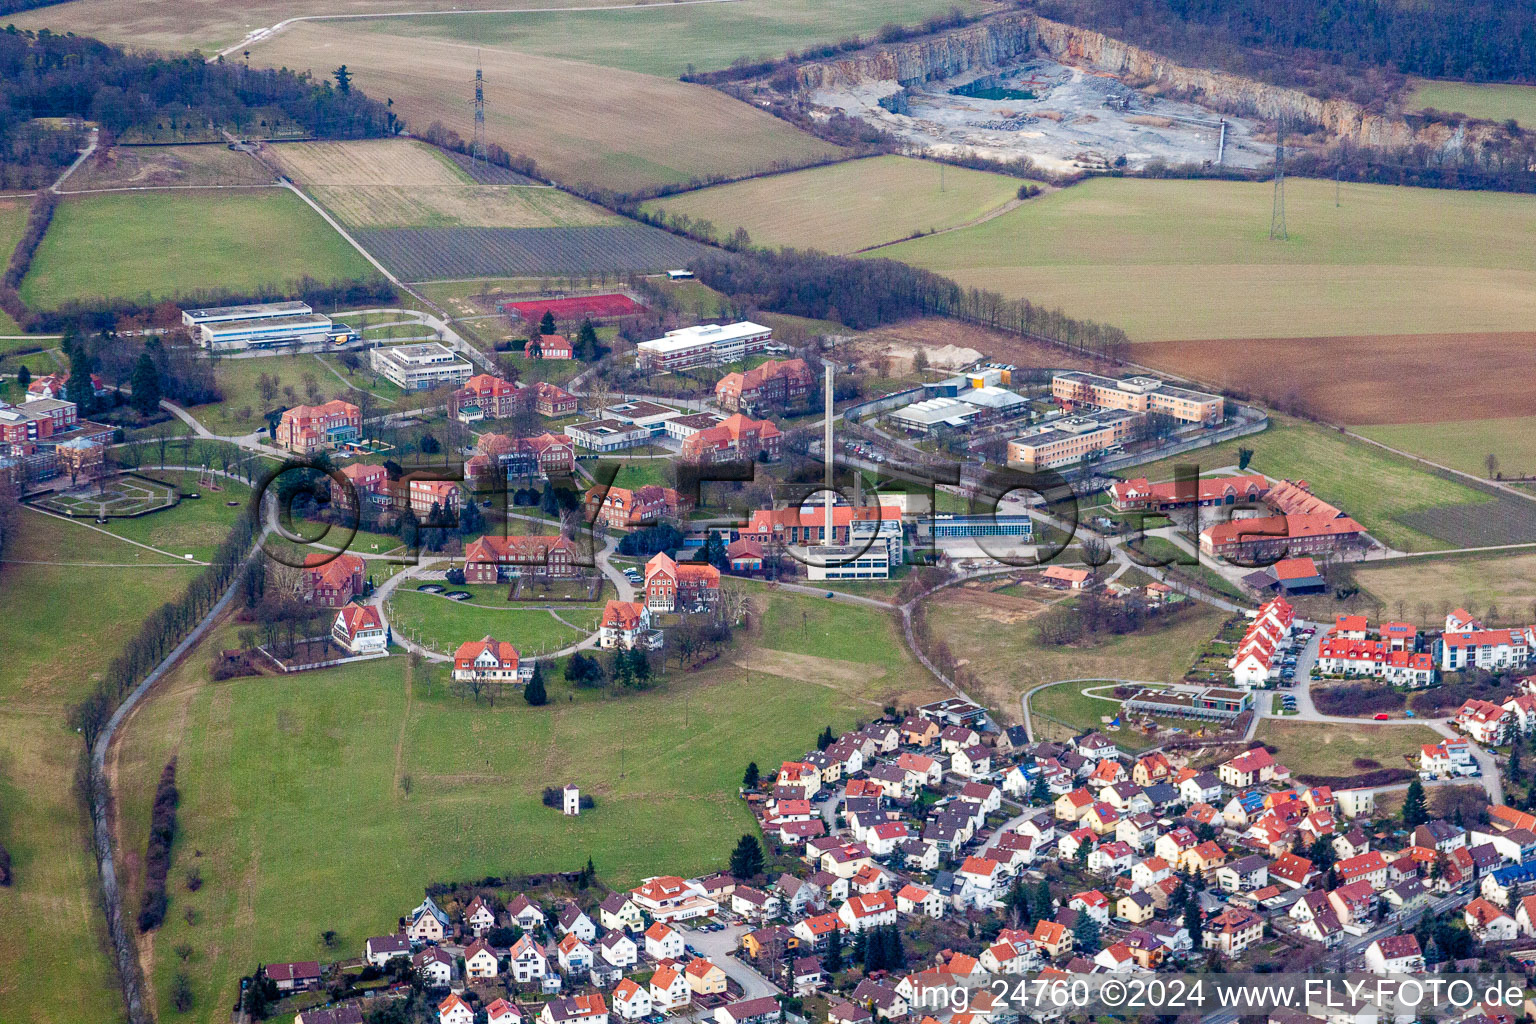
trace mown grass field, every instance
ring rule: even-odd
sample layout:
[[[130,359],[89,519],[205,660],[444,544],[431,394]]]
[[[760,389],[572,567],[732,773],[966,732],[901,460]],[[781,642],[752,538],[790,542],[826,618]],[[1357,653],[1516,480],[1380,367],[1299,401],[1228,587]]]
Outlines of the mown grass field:
[[[135,518],[111,519],[102,528],[117,536],[180,556],[188,553],[201,562],[210,559],[238,517],[249,515],[250,489],[244,484],[216,476],[218,491],[201,485],[198,473],[145,469],[144,476],[177,485],[184,497],[174,508]],[[201,498],[191,499],[184,496],[195,492],[202,494]],[[237,508],[226,505],[230,501],[239,502]]]
[[[855,630],[875,625],[880,639],[896,641],[888,616],[776,594],[763,628],[742,639],[744,659],[756,644],[778,642],[768,623],[798,619],[798,606],[809,605],[806,635],[774,670],[793,673],[824,658],[832,668],[813,680],[738,668],[730,655],[696,674],[675,670],[651,692],[616,695],[571,690],[554,672],[548,706],[534,709],[517,698],[490,705],[450,696],[438,672],[408,673],[406,657],[297,677],[207,682],[207,655],[193,656],[135,717],[120,749],[119,772],[124,845],[143,849],[155,779],[172,752],[177,753],[181,802],[166,925],[152,937],[156,1002],[167,1019],[178,943],[195,947],[187,967],[198,1001],[187,1021],[223,1021],[240,975],[262,960],[336,956],[320,945],[319,932],[335,928],[344,952],[386,931],[432,881],[570,868],[592,858],[604,883],[624,886],[661,871],[689,875],[723,866],[734,842],[754,825],[736,791],[748,760],[765,766],[804,752],[824,724],[839,730],[874,716],[887,701],[936,696],[900,654],[882,654],[852,677],[837,669],[844,655],[859,653]],[[539,804],[541,788],[573,781],[597,798],[597,807],[573,821]],[[184,873],[195,863],[205,882],[197,893],[187,892]],[[210,639],[207,649],[231,645],[228,631]],[[195,907],[197,924],[189,927],[183,913]]]
[[[1402,754],[1416,754],[1420,745],[1438,743],[1441,737],[1434,730],[1422,725],[1386,725],[1318,723],[1263,719],[1258,726],[1254,739],[1279,747],[1275,757],[1295,774],[1329,777],[1350,777],[1375,768],[1355,766],[1356,758],[1377,762],[1381,768],[1405,768]]]
[[[681,215],[710,221],[721,239],[738,227],[745,228],[756,245],[774,247],[790,245],[838,253],[850,252],[920,233],[956,227],[997,210],[1015,197],[1020,182],[1009,177],[897,156],[881,156],[708,188],[647,203],[646,209],[672,216]]]
[[[214,373],[223,395],[222,401],[193,407],[189,411],[214,433],[238,435],[265,427],[264,413],[270,408],[283,408],[308,401],[308,379],[314,379],[322,401],[338,397],[355,403],[359,391],[368,390],[375,396],[375,413],[385,412],[403,397],[404,392],[371,369],[364,352],[361,369],[351,374],[334,357],[295,353],[247,359],[221,359],[215,364]],[[263,374],[276,379],[278,391],[271,404],[264,400],[258,385]]]
[[[488,635],[513,644],[522,655],[531,657],[554,651],[583,639],[587,634],[566,625],[542,608],[521,607],[521,603],[500,602],[498,606],[484,607],[490,602],[460,603],[435,595],[403,590],[391,596],[391,625],[405,635],[437,651],[450,654],[462,643],[478,640]],[[561,612],[561,617],[578,624],[594,623],[600,610],[589,606],[578,606]]]
[[[73,789],[82,744],[66,724],[67,708],[86,694],[122,645],[152,609],[176,596],[200,569],[178,564],[88,528],[23,510],[18,521],[19,534],[8,557],[68,563],[56,565],[0,563],[0,649],[5,651],[6,669],[0,676],[0,838],[13,858],[14,883],[0,892],[0,953],[12,967],[0,976],[0,1019],[60,1024],[121,1019],[124,1010],[106,949],[105,926],[98,904],[99,883],[91,850],[89,820]]]
[[[361,256],[298,198],[285,190],[273,189],[106,193],[68,198],[60,204],[20,290],[25,303],[44,309],[69,300],[90,300],[99,298],[162,299],[193,290],[219,288],[240,291],[285,284],[307,275],[322,281],[371,278],[377,275]]]
[[[576,60],[668,78],[676,78],[693,67],[702,70],[723,68],[740,58],[752,60],[782,56],[786,50],[862,35],[867,37],[886,24],[912,24],[956,8],[970,13],[998,9],[987,0],[847,0],[831,6],[810,0],[742,0],[732,3],[679,8],[663,4],[626,10],[493,14],[472,18],[429,16],[411,19],[412,28],[427,36]],[[361,27],[395,33],[399,27],[386,21],[367,21]]]
[[[1342,509],[1381,541],[1399,550],[1422,551],[1459,546],[1460,537],[1435,537],[1402,523],[1402,518],[1441,507],[1492,503],[1490,495],[1436,475],[1415,463],[1317,425],[1276,416],[1265,432],[1165,460],[1130,468],[1126,476],[1144,476],[1153,481],[1172,479],[1177,464],[1194,464],[1207,473],[1237,465],[1239,447],[1251,448],[1255,453],[1248,469],[1276,478],[1307,481],[1313,493]]]
[[[1459,420],[1437,423],[1379,424],[1353,428],[1360,434],[1390,446],[1431,460],[1439,464],[1481,477],[1487,476],[1486,458],[1490,453],[1497,459],[1498,471],[1508,476],[1536,476],[1536,415],[1474,420]]]
[[[1115,179],[1097,179],[1026,202],[1014,211],[972,228],[903,243],[879,253],[944,273],[962,282],[1118,325],[1136,341],[1526,330],[1536,312],[1536,251],[1521,243],[1536,227],[1536,201],[1527,196],[1345,184],[1335,208],[1334,183],[1301,178],[1286,182],[1288,242],[1268,239],[1273,189],[1269,183]]]
[[[276,145],[270,149],[295,180],[345,225],[361,228],[410,227],[490,227],[494,228],[569,227],[620,223],[619,217],[558,190],[542,186],[478,185],[445,155],[426,144],[410,140],[391,139],[343,142],[307,142]]]
[[[8,261],[25,227],[29,208],[29,199],[25,197],[0,197],[0,260]],[[9,315],[0,310],[0,335],[12,335],[21,333],[19,327]]]
[[[1433,80],[1416,80],[1403,105],[1409,110],[1432,109],[1496,121],[1516,120],[1524,127],[1536,126],[1536,86],[1507,84],[1482,84]]]
[[[1355,571],[1359,584],[1396,615],[1400,609],[1407,620],[1426,626],[1442,624],[1447,611],[1462,606],[1481,617],[1493,606],[1499,609],[1498,620],[1507,624],[1536,621],[1536,552],[1508,551],[1488,554],[1415,559],[1361,566]]]
[[[481,50],[487,93],[487,140],[535,158],[542,172],[563,183],[586,183],[621,191],[689,181],[700,175],[738,175],[783,161],[798,162],[835,155],[841,151],[754,107],[709,88],[617,69],[596,72],[591,64],[536,53],[497,48]],[[472,128],[466,89],[474,74],[475,48],[453,41],[423,38],[407,23],[390,21],[374,31],[360,30],[358,23],[304,23],[252,48],[252,60],[259,65],[311,70],[325,76],[343,60],[354,74],[355,85],[372,95],[392,97],[395,110],[412,125],[425,126],[437,120],[467,136]]]

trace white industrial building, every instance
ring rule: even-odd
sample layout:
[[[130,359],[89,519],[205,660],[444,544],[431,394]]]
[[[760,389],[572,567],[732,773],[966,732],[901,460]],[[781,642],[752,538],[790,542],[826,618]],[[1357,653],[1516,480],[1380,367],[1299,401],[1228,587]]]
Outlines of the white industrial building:
[[[371,351],[371,364],[373,369],[406,391],[426,390],[446,386],[459,387],[475,373],[472,364],[458,356],[454,351],[438,342],[376,348]]]
[[[191,330],[204,324],[259,320],[309,314],[313,313],[313,308],[303,301],[285,301],[281,302],[262,303],[182,310],[183,325]]]
[[[315,313],[308,304],[300,301],[281,302],[182,310],[183,323],[196,343],[214,352],[228,352],[296,345],[342,343],[357,336],[346,324],[334,324],[328,316]]]
[[[709,324],[677,329],[666,333],[662,338],[641,342],[637,347],[638,364],[645,368],[672,370],[695,366],[728,364],[765,350],[772,336],[772,329],[749,321],[725,325]]]
[[[892,411],[889,415],[891,421],[904,429],[927,433],[941,426],[963,429],[981,412],[981,408],[955,398],[937,397],[919,401]]]

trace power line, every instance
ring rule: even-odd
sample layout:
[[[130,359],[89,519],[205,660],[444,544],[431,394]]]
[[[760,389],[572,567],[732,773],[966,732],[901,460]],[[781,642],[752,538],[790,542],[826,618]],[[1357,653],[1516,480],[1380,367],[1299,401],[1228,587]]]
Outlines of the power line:
[[[478,48],[474,84],[474,125],[471,152],[472,159],[478,167],[486,162],[485,143],[485,126],[483,74]]]
[[[1284,168],[1284,128],[1283,119],[1278,119],[1276,130],[1276,144],[1274,164],[1274,190],[1271,222],[1269,236],[1271,240],[1288,240],[1285,211]]]

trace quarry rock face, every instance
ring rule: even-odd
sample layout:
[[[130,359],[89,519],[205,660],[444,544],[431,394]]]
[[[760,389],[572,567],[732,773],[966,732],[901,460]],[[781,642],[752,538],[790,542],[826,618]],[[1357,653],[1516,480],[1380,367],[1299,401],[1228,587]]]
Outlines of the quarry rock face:
[[[1184,66],[1161,55],[1094,31],[1023,13],[1009,13],[927,37],[868,48],[837,59],[808,63],[795,69],[796,82],[803,93],[887,82],[904,87],[1020,62],[1033,53],[1092,67],[1127,79],[1139,87],[1170,93],[1225,113],[1285,121],[1300,130],[1323,129],[1329,136],[1363,146],[1387,148],[1427,145],[1437,150],[1480,149],[1504,139],[1501,127],[1486,123],[1455,124],[1411,121],[1399,114],[1373,113],[1350,100],[1322,100],[1295,89],[1271,85],[1223,72]]]

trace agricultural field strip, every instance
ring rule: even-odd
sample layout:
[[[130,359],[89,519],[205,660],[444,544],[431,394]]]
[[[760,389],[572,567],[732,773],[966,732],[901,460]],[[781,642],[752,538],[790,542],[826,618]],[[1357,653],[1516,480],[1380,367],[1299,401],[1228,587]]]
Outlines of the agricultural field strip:
[[[704,246],[649,226],[630,223],[611,227],[535,228],[407,228],[360,229],[354,233],[358,241],[402,278],[412,281],[459,277],[492,277],[512,274],[553,275],[634,270],[661,270],[681,266],[705,250]]]

